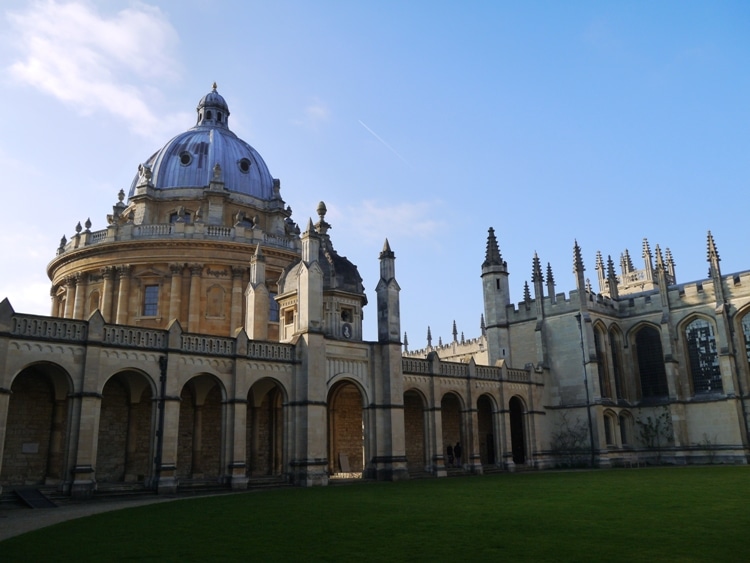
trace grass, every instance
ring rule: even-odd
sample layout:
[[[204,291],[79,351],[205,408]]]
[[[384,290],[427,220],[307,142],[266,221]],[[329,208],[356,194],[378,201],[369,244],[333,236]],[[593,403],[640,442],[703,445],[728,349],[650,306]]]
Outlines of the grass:
[[[750,561],[750,506],[750,468],[735,466],[568,472],[542,472],[387,483],[365,483],[329,488],[285,489],[185,500],[123,510],[75,520],[0,542],[0,561],[98,560],[253,561],[424,561],[502,560],[545,561]]]

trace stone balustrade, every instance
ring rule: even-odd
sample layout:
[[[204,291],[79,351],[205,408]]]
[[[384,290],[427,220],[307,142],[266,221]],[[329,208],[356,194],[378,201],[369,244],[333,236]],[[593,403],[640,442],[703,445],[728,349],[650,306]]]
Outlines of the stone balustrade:
[[[171,223],[161,224],[135,225],[131,224],[119,225],[112,225],[108,228],[96,231],[84,231],[77,234],[58,249],[58,256],[72,250],[100,244],[137,240],[167,238],[171,239],[212,240],[224,240],[252,244],[260,243],[267,246],[292,250],[296,249],[296,237],[279,234],[265,233],[259,229],[247,228],[240,225],[232,227],[209,225],[202,223]]]

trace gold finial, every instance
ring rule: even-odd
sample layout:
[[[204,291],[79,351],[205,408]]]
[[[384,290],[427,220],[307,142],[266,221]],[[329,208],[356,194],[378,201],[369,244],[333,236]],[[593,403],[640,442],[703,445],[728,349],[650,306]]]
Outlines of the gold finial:
[[[213,88],[214,91],[218,90],[217,89],[217,85],[215,81],[214,80],[212,88]]]

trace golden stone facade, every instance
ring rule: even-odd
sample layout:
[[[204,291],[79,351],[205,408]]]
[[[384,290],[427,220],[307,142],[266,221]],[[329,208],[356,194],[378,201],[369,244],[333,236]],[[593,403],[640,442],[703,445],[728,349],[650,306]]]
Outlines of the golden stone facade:
[[[748,462],[747,407],[750,343],[750,272],[722,275],[714,241],[709,234],[710,279],[678,285],[671,256],[644,247],[645,269],[635,270],[627,257],[620,276],[598,256],[600,293],[594,293],[585,280],[580,247],[574,246],[576,291],[557,294],[550,267],[544,277],[538,257],[534,256],[532,286],[518,305],[510,303],[507,266],[491,229],[481,270],[484,311],[481,335],[467,340],[454,329],[453,342],[412,352],[401,340],[399,291],[393,252],[387,240],[380,255],[380,276],[375,286],[378,340],[363,341],[362,322],[367,300],[357,267],[335,251],[322,202],[316,220],[300,230],[260,155],[228,129],[229,108],[215,88],[198,103],[196,125],[167,144],[139,167],[127,198],[122,190],[104,229],[92,231],[89,221],[61,244],[48,268],[53,305],[50,317],[17,313],[7,299],[0,303],[0,487],[47,486],[83,498],[112,485],[168,491],[209,482],[240,490],[262,477],[311,487],[341,476],[393,480],[424,473],[440,477],[450,471],[475,473],[587,463],[602,467],[667,461],[671,463]],[[447,456],[459,442],[463,451],[460,461]]]

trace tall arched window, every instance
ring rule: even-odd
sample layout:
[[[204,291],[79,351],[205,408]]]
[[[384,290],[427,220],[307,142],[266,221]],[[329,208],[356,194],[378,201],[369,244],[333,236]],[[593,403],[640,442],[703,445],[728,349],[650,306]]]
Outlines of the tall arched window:
[[[598,374],[601,397],[604,398],[610,398],[611,394],[609,380],[609,373],[604,346],[606,341],[604,336],[605,334],[601,328],[597,326],[594,330],[595,345],[598,367]]]
[[[713,325],[705,319],[694,319],[685,329],[688,357],[694,393],[722,392],[723,388],[722,383]]]
[[[668,387],[663,357],[663,351],[659,331],[649,326],[643,326],[636,335],[636,349],[641,388],[641,393],[643,398],[663,397],[668,396]]]
[[[623,386],[622,376],[621,349],[621,341],[619,332],[613,328],[609,334],[610,348],[610,352],[612,360],[613,373],[615,385],[616,398],[621,399],[625,398],[625,390]]]
[[[749,364],[750,362],[750,314],[746,314],[742,319],[741,324],[744,341],[746,356]]]

